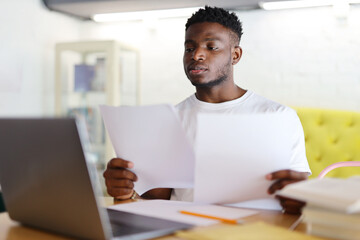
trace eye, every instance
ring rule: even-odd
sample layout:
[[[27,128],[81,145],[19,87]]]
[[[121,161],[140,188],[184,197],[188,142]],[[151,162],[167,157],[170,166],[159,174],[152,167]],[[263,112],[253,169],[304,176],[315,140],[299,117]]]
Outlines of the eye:
[[[194,49],[195,48],[188,47],[186,49],[185,47],[185,52],[187,52],[188,53],[193,51]]]
[[[218,47],[210,46],[208,46],[208,49],[211,50],[218,50]]]

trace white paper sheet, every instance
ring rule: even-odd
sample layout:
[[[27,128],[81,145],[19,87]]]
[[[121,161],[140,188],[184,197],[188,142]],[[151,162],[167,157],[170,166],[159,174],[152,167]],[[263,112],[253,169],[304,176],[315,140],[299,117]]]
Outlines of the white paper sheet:
[[[130,107],[126,106],[115,107],[102,105],[100,108],[107,132],[108,132],[117,157],[134,162],[134,167],[132,170],[138,175],[138,180],[135,184],[135,190],[141,194],[153,188],[169,187],[170,188],[192,188],[194,176],[194,152],[187,139],[172,105],[161,105]]]
[[[282,169],[288,169],[290,166],[289,162],[291,158],[291,147],[295,140],[292,126],[293,126],[295,118],[288,113],[267,113],[269,114],[233,115],[224,115],[202,114],[198,116],[198,124],[196,146],[196,162],[194,192],[194,201],[205,203],[234,203],[244,201],[270,197],[266,191],[272,182],[265,179],[266,174]]]
[[[210,216],[217,217],[225,219],[231,219],[235,220],[252,215],[259,213],[257,211],[245,209],[239,209],[232,207],[228,206],[230,207],[215,205],[211,205],[208,204],[204,205],[200,205],[188,206],[181,209],[181,210],[189,212],[194,213]]]
[[[147,216],[155,217],[191,224],[198,226],[206,226],[219,223],[219,221],[205,218],[201,217],[193,216],[180,213],[181,210],[189,211],[193,212],[202,213],[207,215],[214,216],[231,219],[237,219],[252,215],[258,213],[255,211],[238,209],[220,206],[199,204],[188,202],[175,201],[161,200],[148,200],[125,204],[120,204],[109,207],[111,209],[139,214]]]
[[[281,204],[280,206],[279,200],[272,198],[266,198],[264,199],[258,199],[240,202],[238,203],[225,204],[224,206],[234,207],[243,208],[257,209],[266,210],[270,210],[281,211],[282,209]]]

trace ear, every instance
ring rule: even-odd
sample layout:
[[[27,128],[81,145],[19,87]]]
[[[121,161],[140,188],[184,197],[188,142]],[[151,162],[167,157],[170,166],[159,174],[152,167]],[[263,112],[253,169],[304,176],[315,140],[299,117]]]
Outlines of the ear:
[[[233,65],[237,64],[240,60],[242,55],[242,48],[239,46],[235,46],[232,53],[232,65]]]

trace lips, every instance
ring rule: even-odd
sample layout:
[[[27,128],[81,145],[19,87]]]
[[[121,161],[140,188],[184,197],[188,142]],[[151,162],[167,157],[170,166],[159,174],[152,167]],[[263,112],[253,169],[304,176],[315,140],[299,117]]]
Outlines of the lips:
[[[190,73],[193,74],[200,74],[206,71],[205,69],[200,69],[198,70],[190,70]]]
[[[192,65],[188,67],[188,71],[190,74],[194,74],[195,75],[203,73],[207,71],[209,69],[205,66],[201,65]]]

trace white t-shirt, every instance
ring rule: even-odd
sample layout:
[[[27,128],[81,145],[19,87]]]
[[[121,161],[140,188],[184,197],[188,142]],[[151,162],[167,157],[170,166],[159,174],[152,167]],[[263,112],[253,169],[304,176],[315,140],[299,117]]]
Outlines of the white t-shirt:
[[[248,90],[243,96],[237,99],[221,103],[210,103],[201,101],[196,98],[195,93],[177,105],[176,108],[184,129],[189,139],[192,143],[194,145],[196,137],[196,126],[197,122],[196,120],[198,113],[210,113],[233,114],[248,114],[255,113],[278,112],[289,112],[294,115],[298,124],[294,125],[294,132],[296,133],[297,139],[296,143],[293,148],[292,155],[290,162],[290,169],[295,171],[311,173],[307,160],[306,155],[303,129],[300,121],[296,113],[293,109],[270,100],[258,95],[253,92]],[[193,201],[193,189],[174,189],[172,193],[171,200],[186,201]]]

